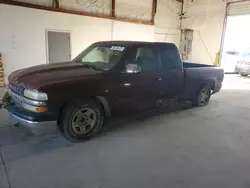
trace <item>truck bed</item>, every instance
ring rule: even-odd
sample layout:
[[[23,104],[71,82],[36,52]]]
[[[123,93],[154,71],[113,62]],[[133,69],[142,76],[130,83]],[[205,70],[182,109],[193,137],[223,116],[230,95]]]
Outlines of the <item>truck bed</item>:
[[[188,98],[188,99],[194,96],[196,96],[196,92],[200,90],[198,89],[205,83],[209,83],[214,93],[218,92],[220,90],[224,76],[224,70],[218,67],[216,67],[212,65],[208,65],[191,63],[183,62],[183,67],[185,80],[184,91],[184,98]]]

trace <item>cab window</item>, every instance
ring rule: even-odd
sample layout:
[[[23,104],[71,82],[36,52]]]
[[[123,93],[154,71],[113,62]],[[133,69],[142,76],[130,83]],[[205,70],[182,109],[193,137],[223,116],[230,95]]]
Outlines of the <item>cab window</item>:
[[[140,66],[141,68],[141,72],[147,73],[148,72],[153,72],[157,71],[158,68],[156,60],[156,56],[155,53],[153,49],[149,47],[133,47],[129,49],[128,50],[126,56],[125,55],[126,64],[136,64]]]
[[[180,57],[179,52],[177,48],[173,46],[162,46],[160,50],[161,67],[164,70],[178,69],[181,68],[182,64]]]

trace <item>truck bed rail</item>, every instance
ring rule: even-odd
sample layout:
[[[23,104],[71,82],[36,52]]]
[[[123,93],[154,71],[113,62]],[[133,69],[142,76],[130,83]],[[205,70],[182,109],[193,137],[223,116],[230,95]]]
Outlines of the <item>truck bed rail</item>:
[[[183,68],[193,68],[208,67],[214,67],[214,65],[199,64],[195,63],[183,62]]]

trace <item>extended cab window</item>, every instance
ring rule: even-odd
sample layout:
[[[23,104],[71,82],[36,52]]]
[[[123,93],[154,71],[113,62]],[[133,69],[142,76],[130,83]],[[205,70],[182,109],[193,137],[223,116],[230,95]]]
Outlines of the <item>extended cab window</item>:
[[[181,68],[182,65],[180,57],[178,50],[175,46],[162,46],[160,50],[161,66],[162,69],[165,70],[169,70],[174,69]]]
[[[73,62],[80,63],[82,63],[95,69],[102,70],[104,71],[109,70],[115,66],[120,60],[123,55],[125,49],[126,48],[122,46],[106,45],[102,45],[98,46],[91,46],[88,48],[73,60]]]
[[[128,50],[125,57],[125,59],[127,64],[137,64],[141,67],[141,71],[145,73],[148,72],[153,72],[157,71],[158,68],[157,65],[155,53],[152,48],[148,47],[134,47],[129,49]]]

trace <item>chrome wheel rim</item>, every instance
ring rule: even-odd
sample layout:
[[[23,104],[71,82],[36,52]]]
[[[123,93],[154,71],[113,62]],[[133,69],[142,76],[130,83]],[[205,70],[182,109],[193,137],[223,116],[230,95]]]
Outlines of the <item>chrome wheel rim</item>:
[[[74,114],[74,115],[72,119],[71,124],[73,131],[78,134],[84,134],[88,133],[93,129],[96,124],[97,120],[97,115],[95,111],[93,109],[89,108],[83,108],[79,110]]]
[[[207,103],[209,99],[210,96],[210,92],[212,91],[207,90],[209,89],[203,88],[201,92],[200,101],[201,104],[203,105]]]

